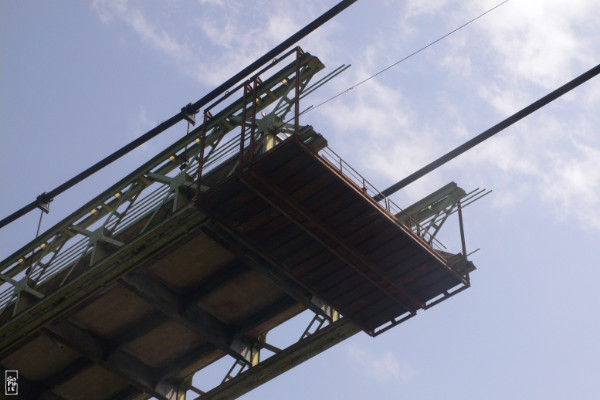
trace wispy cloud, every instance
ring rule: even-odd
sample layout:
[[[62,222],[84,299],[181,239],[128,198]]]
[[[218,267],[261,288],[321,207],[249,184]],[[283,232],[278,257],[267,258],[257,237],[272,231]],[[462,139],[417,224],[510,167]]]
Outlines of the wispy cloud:
[[[595,23],[593,2],[579,1],[566,3],[557,0],[542,3],[530,1],[509,2],[480,23],[470,26],[468,32],[461,32],[433,51],[440,60],[436,71],[457,77],[464,87],[456,90],[468,93],[456,104],[450,104],[442,97],[431,101],[429,113],[438,115],[439,122],[424,122],[428,116],[416,107],[407,127],[425,132],[429,141],[420,138],[412,142],[419,148],[434,141],[446,152],[461,142],[448,140],[449,136],[464,141],[513,113],[597,63],[600,47],[598,37],[582,36],[583,31],[597,31],[589,28]],[[598,166],[596,161],[600,143],[595,126],[600,122],[599,114],[591,110],[600,106],[600,84],[591,82],[556,102],[457,159],[442,169],[447,176],[449,171],[453,179],[495,185],[495,206],[508,207],[518,206],[527,198],[535,198],[552,218],[570,221],[588,229],[600,229],[600,184],[596,173]],[[451,28],[495,4],[472,2],[446,2],[408,2],[399,25],[409,35],[414,35],[422,19],[442,15]],[[470,121],[480,120],[479,112],[485,112],[492,117],[488,125],[469,133]],[[391,145],[381,148],[382,158],[399,156]],[[414,159],[414,169],[425,164]],[[443,154],[434,151],[435,156]]]
[[[488,19],[487,23],[478,25],[477,29],[485,35],[486,40],[493,48],[492,56],[504,72],[507,81],[514,79],[522,79],[549,89],[564,82],[565,77],[573,75],[578,68],[584,65],[591,65],[594,61],[594,49],[588,38],[582,38],[579,34],[579,27],[595,23],[593,15],[597,5],[588,1],[571,1],[549,0],[542,3],[530,1],[512,2],[497,10],[495,17]]]
[[[232,0],[198,0],[199,5],[211,5],[221,7],[229,6],[237,4],[238,3]]]
[[[124,23],[132,29],[144,43],[169,56],[174,58],[179,62],[189,62],[192,52],[187,44],[177,39],[167,32],[165,28],[158,27],[151,22],[146,16],[137,2],[132,2],[125,0],[94,0],[92,6],[102,21],[108,23],[117,20]]]
[[[543,180],[545,184],[542,188],[541,194],[552,207],[560,219],[567,222],[575,221],[586,229],[600,229],[600,212],[598,214],[600,186],[600,149],[575,142],[573,142],[573,152],[569,154],[561,153],[553,155],[553,159],[550,169],[543,174]]]
[[[593,120],[600,122],[597,113],[591,114],[583,109],[579,103],[600,105],[600,100],[592,95],[599,85],[592,81],[589,86],[578,89],[510,129],[507,137],[493,139],[493,143],[477,150],[480,165],[486,162],[513,176],[505,190],[520,190],[522,197],[536,196],[540,204],[547,206],[555,218],[568,220],[588,229],[600,229],[600,205],[597,155],[600,143],[593,127],[585,121]],[[596,56],[600,50],[597,39],[580,36],[581,28],[595,23],[593,16],[595,7],[592,2],[582,1],[565,2],[553,0],[542,3],[528,1],[512,2],[499,9],[494,17],[476,27],[484,40],[481,44],[472,39],[464,46],[479,46],[487,42],[486,57],[497,66],[493,77],[480,74],[476,79],[478,96],[504,116],[509,115],[574,77],[599,61]],[[518,181],[527,180],[528,185],[519,187]],[[533,99],[531,93],[540,93]],[[466,9],[473,9],[473,2]]]
[[[344,100],[330,103],[318,110],[319,120],[335,127],[335,135],[329,135],[333,146],[343,154],[345,158],[354,160],[353,165],[368,177],[373,177],[373,184],[380,187],[383,182],[391,182],[414,171],[416,165],[424,165],[436,154],[441,153],[441,147],[430,128],[423,124],[418,124],[418,116],[412,104],[400,92],[377,81],[371,81],[355,91],[346,94]],[[343,80],[347,82],[358,82],[367,76],[364,70],[356,69]],[[431,189],[418,182],[411,192],[410,197],[413,200]]]
[[[180,71],[207,85],[216,86],[250,63],[301,27],[301,23],[296,14],[289,12],[293,2],[262,2],[250,4],[234,1],[225,3],[219,0],[198,0],[198,7],[182,10],[177,3],[164,3],[159,6],[151,6],[135,0],[94,0],[92,7],[102,21],[106,23],[118,22],[124,24],[138,36],[142,43],[169,57]],[[313,13],[311,3],[303,7],[303,18]],[[185,24],[174,22],[176,13],[184,13]],[[260,24],[247,19],[249,15],[260,16]],[[151,18],[150,13],[159,14],[158,18]],[[223,7],[227,7],[227,12],[223,12]]]
[[[416,371],[407,363],[399,363],[395,356],[390,352],[380,355],[375,355],[362,349],[356,345],[348,345],[345,349],[347,355],[356,365],[360,365],[365,375],[381,383],[397,381],[406,382],[414,378]]]
[[[147,111],[145,107],[140,107],[138,112],[135,116],[130,122],[131,130],[133,136],[137,137],[144,133],[148,130],[154,127],[157,124],[149,118],[147,114]]]
[[[595,32],[594,2],[550,0],[546,2],[511,1],[480,21],[408,63],[350,92],[307,116],[320,129],[327,130],[327,136],[337,149],[378,186],[383,188],[521,108],[594,64],[600,51],[600,33],[582,38],[581,31]],[[559,100],[560,106],[545,109],[513,127],[506,133],[485,143],[428,177],[425,182],[418,181],[404,192],[409,202],[451,179],[464,181],[468,185],[488,182],[496,191],[496,205],[506,207],[518,206],[520,200],[532,195],[554,216],[559,208],[561,215],[589,228],[600,229],[600,202],[596,158],[600,143],[595,127],[599,125],[600,85],[592,83]],[[302,16],[290,12],[294,2],[223,2],[219,0],[198,0],[195,11],[184,10],[186,24],[177,24],[172,16],[179,4],[175,2],[163,3],[161,12],[137,0],[95,0],[92,7],[106,24],[120,23],[129,28],[143,44],[168,57],[179,71],[206,85],[215,86],[254,60],[322,11],[317,2],[304,2]],[[415,1],[398,5],[388,2],[386,11],[396,16],[391,40],[375,27],[374,33],[339,50],[334,38],[343,41],[347,27],[339,26],[335,20],[309,37],[305,44],[306,49],[318,55],[328,64],[352,63],[354,68],[328,86],[328,95],[343,90],[416,49],[416,43],[424,44],[436,38],[422,26],[436,26],[437,35],[445,33],[498,2]],[[407,85],[422,68],[428,73],[418,78],[428,98],[407,97],[397,83]],[[322,91],[306,101],[317,102]],[[490,123],[481,127],[482,113]],[[431,81],[440,87],[431,88]],[[247,18],[259,14],[259,19]]]
[[[449,0],[409,0],[406,4],[404,11],[405,19],[409,20],[417,16],[424,14],[431,14],[440,13],[446,6]]]

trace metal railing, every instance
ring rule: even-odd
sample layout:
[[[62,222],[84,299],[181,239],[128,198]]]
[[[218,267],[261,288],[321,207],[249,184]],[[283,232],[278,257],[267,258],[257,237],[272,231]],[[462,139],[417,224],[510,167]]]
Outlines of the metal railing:
[[[425,229],[410,215],[406,214],[404,210],[388,197],[382,195],[380,191],[336,153],[331,148],[327,147],[320,151],[319,155],[331,166],[340,172],[345,177],[357,186],[361,190],[372,198],[381,198],[379,201],[374,200],[379,206],[394,218],[397,219],[397,215],[403,215],[406,219],[404,224],[436,250],[443,250],[447,248],[436,237],[434,237]]]
[[[61,274],[65,274],[58,287],[65,285],[74,268],[92,269],[94,262],[94,253],[99,243],[117,247],[124,244],[123,234],[144,219],[144,227],[136,228],[136,235],[144,233],[152,224],[160,210],[172,202],[174,212],[181,187],[194,189],[199,171],[200,159],[206,174],[226,160],[236,151],[240,136],[232,132],[241,127],[246,138],[251,138],[247,133],[254,126],[256,114],[266,111],[282,116],[294,108],[298,94],[311,89],[308,84],[314,74],[325,66],[315,57],[296,48],[288,52],[242,84],[233,88],[208,107],[214,114],[201,125],[190,131],[190,121],[183,137],[118,182],[32,241],[5,259],[0,264],[0,316],[8,306],[14,305],[13,316],[17,313],[17,305],[20,294],[25,291],[41,300],[45,295],[37,290],[45,282]],[[252,83],[254,101],[235,95]],[[292,59],[290,63],[275,72],[269,70],[283,61]],[[245,125],[250,117],[254,118],[252,124]],[[244,109],[249,113],[242,116]]]

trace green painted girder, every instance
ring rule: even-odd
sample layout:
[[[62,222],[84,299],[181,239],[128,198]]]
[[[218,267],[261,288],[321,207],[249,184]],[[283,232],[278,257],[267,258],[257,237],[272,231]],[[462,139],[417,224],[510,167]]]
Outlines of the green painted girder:
[[[117,253],[124,254],[136,240],[119,240],[115,238],[144,218],[148,220],[143,237],[152,230],[153,226],[164,223],[163,218],[175,218],[181,205],[176,197],[180,197],[185,202],[190,200],[178,190],[193,189],[198,163],[197,157],[200,152],[199,137],[206,127],[207,137],[205,149],[211,148],[215,155],[223,138],[234,135],[233,130],[240,128],[244,100],[242,96],[236,97],[234,93],[229,93],[214,103],[219,103],[213,117],[209,119],[205,127],[201,125],[196,128],[54,226],[8,257],[0,263],[0,309],[5,311],[0,317],[0,339],[4,346],[6,337],[17,326],[20,333],[24,332],[23,327],[38,318],[29,312],[12,325],[11,320],[39,303],[48,304],[42,311],[46,316],[60,288],[42,289],[44,281],[86,260],[88,271],[95,271],[99,265],[105,265],[105,258],[91,260],[90,253],[96,251],[97,242],[115,240],[122,246]],[[300,95],[305,90],[314,75],[325,67],[315,56],[304,52],[297,61],[293,60],[261,82],[256,89],[257,100],[255,110],[259,119],[262,112],[276,113],[284,118],[294,105],[294,84],[298,67],[300,80]],[[25,291],[45,297],[38,300],[29,295],[22,305],[16,306]],[[166,204],[171,204],[171,211],[155,220],[156,213]],[[181,161],[184,155],[189,161],[187,166],[180,171]],[[6,318],[7,310],[14,305],[14,316]],[[67,278],[61,286],[70,286],[71,282]],[[248,104],[251,99],[246,99],[246,108],[253,109]],[[173,181],[181,184],[178,188],[173,187]],[[87,235],[88,232],[101,232],[97,235]],[[31,269],[31,273],[25,277],[26,269]]]

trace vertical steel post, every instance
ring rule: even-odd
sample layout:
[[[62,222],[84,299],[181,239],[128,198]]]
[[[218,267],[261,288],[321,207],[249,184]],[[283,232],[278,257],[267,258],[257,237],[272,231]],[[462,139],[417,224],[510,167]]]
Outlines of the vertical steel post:
[[[194,375],[193,374],[181,381],[177,389],[177,400],[186,400],[186,394],[188,389],[192,384],[192,380]]]
[[[203,121],[202,134],[200,143],[198,173],[197,183],[196,198],[196,205],[198,208],[201,194],[201,183],[202,171],[204,160],[204,156],[206,137],[207,125],[209,112],[205,110]]]
[[[295,89],[295,121],[294,132],[298,141],[299,139],[299,114],[300,80],[300,64],[301,50],[298,45],[296,48],[296,66]]]
[[[256,111],[257,105],[257,97],[258,75],[253,80],[253,96],[252,119],[251,131],[250,152],[249,161],[250,165],[253,162],[255,142],[256,115],[257,109]]]
[[[340,315],[338,311],[334,309],[332,309],[331,323],[332,322],[337,322],[339,319]]]
[[[458,201],[458,210],[459,226],[461,238],[462,248],[462,252],[465,257],[467,256],[466,246],[464,232],[463,221],[461,205],[460,201]]]
[[[244,84],[243,104],[242,117],[241,127],[240,144],[240,153],[239,170],[241,173],[244,163],[244,152],[245,132],[246,126],[247,104],[247,100],[248,84]]]

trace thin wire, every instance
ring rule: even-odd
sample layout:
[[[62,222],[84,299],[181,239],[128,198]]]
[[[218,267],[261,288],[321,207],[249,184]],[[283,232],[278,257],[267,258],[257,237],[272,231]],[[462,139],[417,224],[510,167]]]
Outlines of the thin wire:
[[[384,190],[373,198],[377,201],[387,197],[434,170],[486,140],[555,100],[591,79],[600,74],[600,64],[599,64],[534,102],[485,131],[476,136],[403,179]]]
[[[432,46],[462,29],[479,19],[490,13],[510,0],[505,0],[481,14],[475,17],[451,31],[431,42],[394,63],[352,86],[315,106],[311,106],[301,113],[307,113],[331,101],[344,94],[365,83],[383,73]]]
[[[48,199],[53,199],[77,184],[156,136],[183,120],[191,112],[197,113],[203,107],[223,94],[226,90],[231,88],[269,63],[272,63],[274,58],[280,56],[283,52],[353,4],[357,0],[342,0],[330,9],[243,69],[217,87],[197,101],[184,106],[181,111],[167,120],[161,123],[133,141],[83,171],[46,194]],[[33,210],[38,206],[38,202],[34,201],[0,220],[0,229]]]

